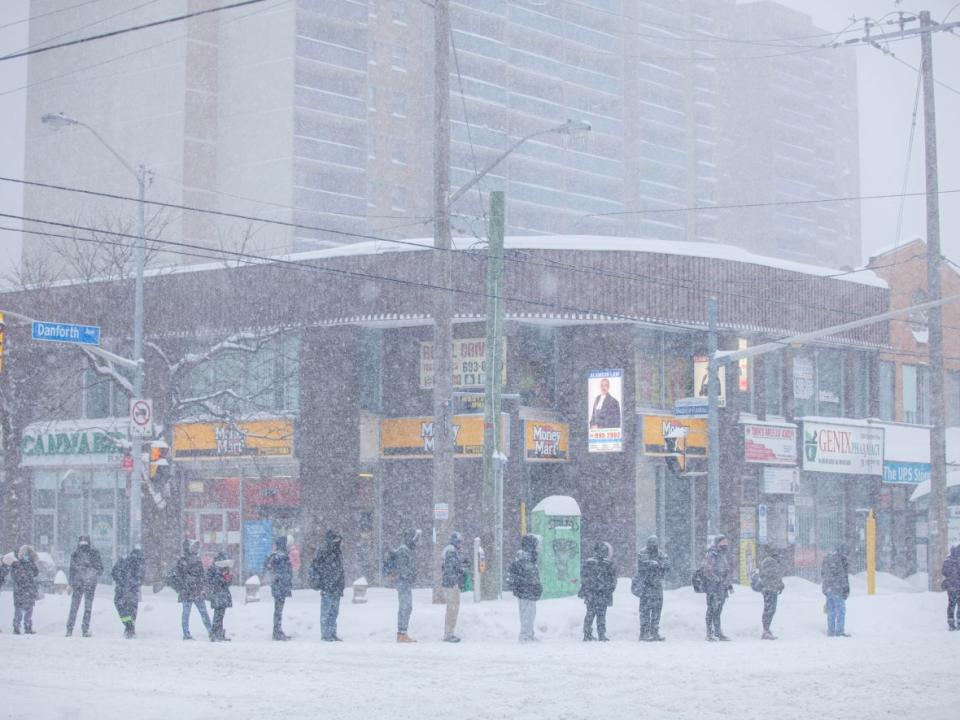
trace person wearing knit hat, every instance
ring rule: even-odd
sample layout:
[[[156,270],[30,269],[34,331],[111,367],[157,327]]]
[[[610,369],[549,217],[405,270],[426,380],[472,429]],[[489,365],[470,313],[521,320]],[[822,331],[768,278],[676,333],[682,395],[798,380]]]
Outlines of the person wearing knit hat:
[[[90,626],[93,602],[98,580],[104,568],[99,551],[92,547],[89,536],[81,535],[78,539],[78,545],[70,557],[69,578],[69,584],[72,589],[72,599],[67,623],[66,636],[71,637],[82,598],[84,602],[84,611],[82,621],[82,634],[85,638],[90,636]]]

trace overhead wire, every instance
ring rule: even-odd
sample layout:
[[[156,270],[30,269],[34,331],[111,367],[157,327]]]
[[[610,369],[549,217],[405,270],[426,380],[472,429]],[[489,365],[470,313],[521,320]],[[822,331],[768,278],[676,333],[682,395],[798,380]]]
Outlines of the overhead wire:
[[[83,0],[85,1],[67,7],[57,8],[35,15],[28,15],[28,17],[18,20],[0,24],[0,30],[22,24],[28,22],[32,22],[53,15],[74,10],[84,6],[92,4],[102,0]]]
[[[906,193],[909,178],[910,166],[917,125],[917,119],[922,81],[922,71],[918,71],[913,110],[909,135],[907,153],[904,169],[903,181],[901,187],[901,194]],[[894,241],[894,246],[898,247],[901,241],[902,227],[906,197],[901,197],[899,206],[896,230]]]

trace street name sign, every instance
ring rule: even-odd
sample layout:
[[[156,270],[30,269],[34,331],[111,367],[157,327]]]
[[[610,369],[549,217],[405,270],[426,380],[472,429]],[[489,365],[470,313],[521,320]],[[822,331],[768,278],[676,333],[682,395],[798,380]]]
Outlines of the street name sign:
[[[89,326],[76,324],[38,321],[32,321],[32,339],[37,340],[99,346],[101,330],[99,326]]]

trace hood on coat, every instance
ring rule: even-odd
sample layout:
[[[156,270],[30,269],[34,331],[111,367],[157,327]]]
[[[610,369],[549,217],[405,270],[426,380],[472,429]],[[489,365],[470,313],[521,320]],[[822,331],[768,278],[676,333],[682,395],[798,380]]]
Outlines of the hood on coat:
[[[539,537],[534,534],[527,534],[521,537],[521,549],[530,552],[536,552],[539,546]]]
[[[650,535],[646,541],[646,550],[651,554],[656,554],[659,550],[659,541],[657,535]]]
[[[412,548],[418,544],[422,534],[422,531],[418,528],[406,530],[403,534],[403,540],[404,544],[411,548]]]
[[[461,533],[457,532],[453,532],[450,536],[448,544],[459,550],[463,544],[463,537]]]
[[[275,549],[279,552],[286,552],[288,544],[287,543],[287,536],[279,536],[275,538],[274,545]]]
[[[955,559],[960,560],[960,544],[959,544],[952,547],[950,551],[950,556]]]
[[[333,549],[340,546],[342,539],[341,535],[334,530],[330,529],[325,532],[325,541],[327,549]]]

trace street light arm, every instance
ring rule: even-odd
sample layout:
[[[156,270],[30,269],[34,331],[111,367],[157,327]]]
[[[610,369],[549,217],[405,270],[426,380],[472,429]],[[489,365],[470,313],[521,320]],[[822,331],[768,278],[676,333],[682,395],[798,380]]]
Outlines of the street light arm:
[[[83,121],[75,120],[75,123],[85,128],[98,139],[103,146],[136,178],[138,183],[142,183],[141,174],[120,155],[95,129]]]

